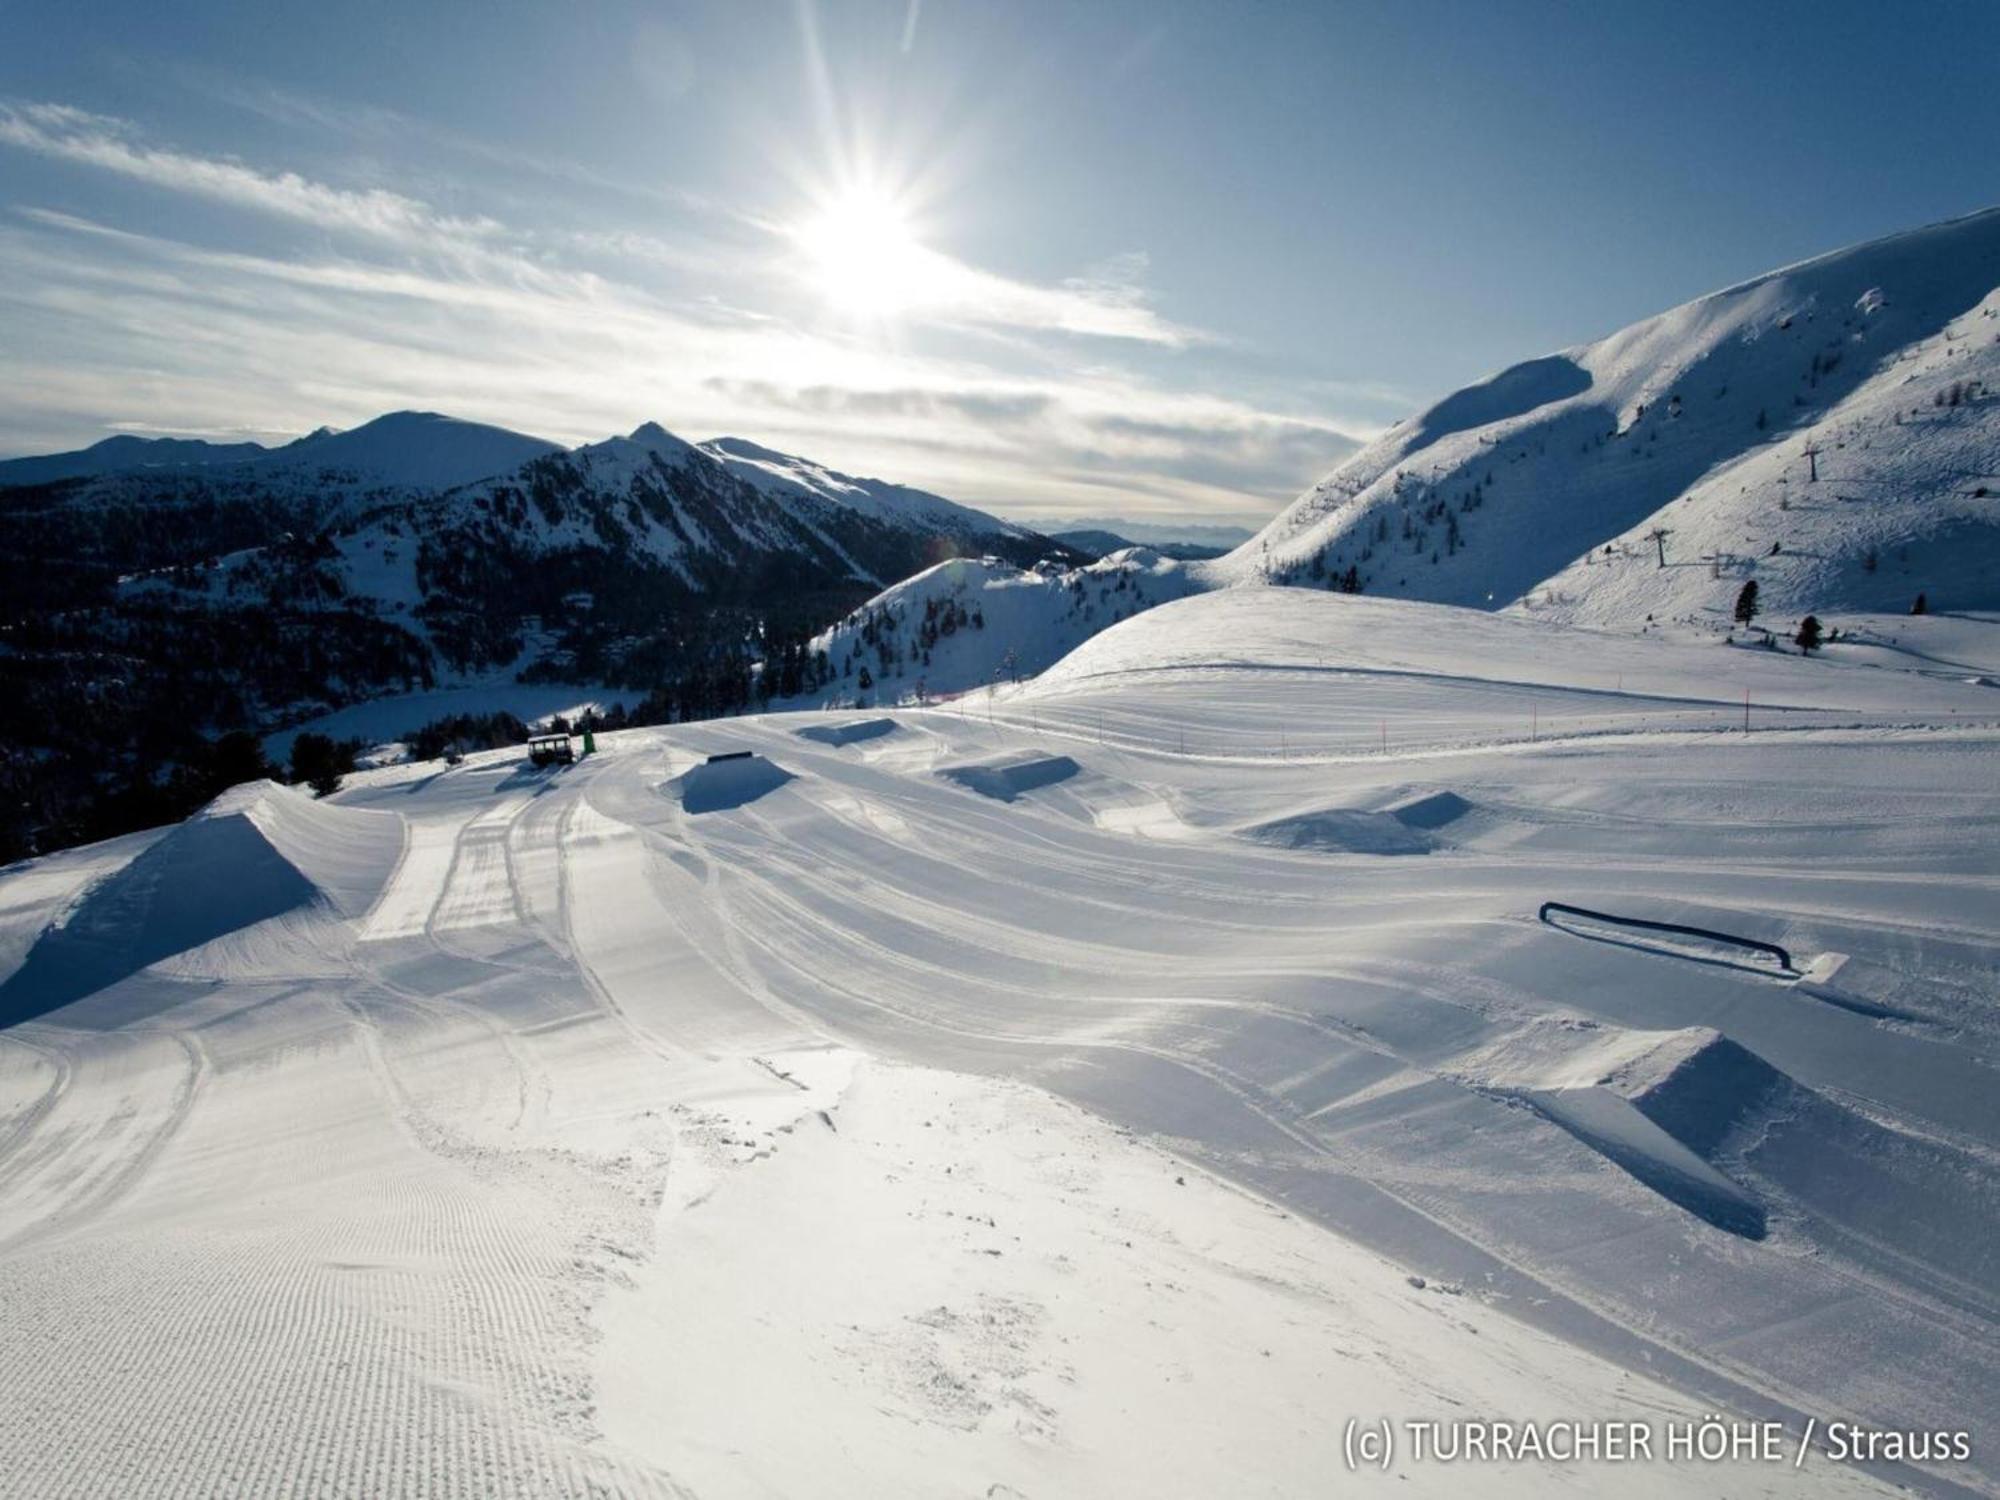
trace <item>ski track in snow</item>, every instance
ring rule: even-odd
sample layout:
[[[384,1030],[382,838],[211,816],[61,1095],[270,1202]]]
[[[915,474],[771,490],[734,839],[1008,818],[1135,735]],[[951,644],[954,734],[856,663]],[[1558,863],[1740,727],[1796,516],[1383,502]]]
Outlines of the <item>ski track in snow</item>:
[[[2000,1429],[2000,1121],[1991,1058],[2000,732],[1980,688],[1932,685],[1900,717],[1790,677],[1785,709],[1734,735],[1648,690],[1567,689],[1522,659],[1445,672],[1305,671],[1270,639],[1233,629],[1228,670],[1200,660],[1204,612],[1254,606],[1200,599],[1155,613],[1156,660],[1123,627],[1097,642],[1101,662],[955,709],[896,712],[891,731],[810,740],[789,715],[603,736],[600,757],[537,776],[506,754],[356,776],[334,806],[401,813],[356,821],[380,886],[369,901],[310,900],[235,936],[0,1029],[0,1290],[12,1356],[0,1370],[0,1486],[29,1494],[397,1494],[1146,1493],[1171,1476],[1242,1474],[1286,1494],[1332,1474],[1346,1415],[1730,1413]],[[1781,942],[1819,978],[1783,979],[1538,924],[1543,899]],[[683,773],[726,749],[752,749],[784,769],[697,813]],[[7,914],[91,911],[89,891],[30,868],[0,876]],[[1881,1473],[1934,1494],[2000,1492],[1989,1443],[1969,1466]],[[1869,1489],[1867,1473],[1730,1471],[1745,1494]],[[1496,1490],[1601,1492],[1605,1474],[1587,1467],[1482,1472]],[[1273,591],[1258,608],[1306,639],[1345,601]],[[1620,1469],[1639,1491],[1710,1493],[1717,1470]],[[1603,715],[1618,732],[1543,734],[1540,714]],[[1459,1493],[1463,1470],[1404,1467],[1417,1493]]]

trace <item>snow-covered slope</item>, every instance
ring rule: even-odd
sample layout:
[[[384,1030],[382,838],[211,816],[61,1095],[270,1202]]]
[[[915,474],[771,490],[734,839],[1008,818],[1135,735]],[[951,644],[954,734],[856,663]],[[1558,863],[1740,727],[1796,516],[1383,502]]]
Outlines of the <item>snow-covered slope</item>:
[[[1990,686],[1394,600],[1250,587],[1184,598],[1116,624],[1040,679],[949,706],[767,715],[608,735],[574,768],[536,772],[515,751],[358,774],[330,801],[244,787],[178,829],[0,871],[0,1305],[24,1358],[0,1362],[0,1469],[28,1493],[395,1493],[740,1495],[1318,1493],[1345,1470],[1351,1421],[1613,1419],[1664,1429],[1711,1414],[1784,1423],[1783,1462],[1423,1462],[1401,1441],[1380,1483],[1409,1495],[2000,1493],[2000,1094],[1992,1086],[2000,702]],[[1807,1420],[1972,1433],[1972,1458],[1851,1463],[1797,1447]]]
[[[929,493],[877,479],[861,479],[834,471],[799,457],[783,454],[742,439],[723,437],[701,444],[701,450],[721,462],[730,472],[765,493],[794,504],[809,497],[888,524],[981,543],[997,535],[1026,540],[1036,537],[1032,531]]]
[[[948,692],[1013,674],[1020,660],[1044,661],[1140,608],[1212,588],[1278,584],[1518,611],[1615,630],[1727,635],[1743,583],[1759,583],[1760,621],[1789,633],[1807,611],[1866,639],[1887,639],[1921,593],[1931,612],[2000,609],[2000,209],[1824,256],[1693,302],[1598,342],[1519,364],[1390,429],[1227,556],[1162,570],[1151,553],[1132,594],[1085,609],[1087,582],[939,575],[894,586],[821,642],[856,660],[855,620],[912,615],[968,588],[1008,588],[1008,635],[955,642],[932,674],[911,671],[906,640],[872,672]]]
[[[1742,582],[1757,579],[1767,614],[1905,611],[1920,590],[1934,609],[1992,608],[2000,602],[2000,209],[1812,259],[1696,301],[1596,342],[1525,362],[1449,397],[1355,455],[1213,570],[1219,582],[1285,581],[1332,587],[1352,569],[1367,593],[1488,607],[1532,608],[1561,618],[1633,630],[1652,620],[1725,627]]]
[[[993,558],[948,560],[892,586],[810,642],[811,650],[826,653],[834,676],[816,696],[817,701],[892,702],[953,695],[1001,680],[1013,681],[1044,670],[1098,631],[1196,587],[1187,566],[1143,548],[1129,548],[1080,569],[1057,566],[1022,569]]]
[[[1038,680],[1037,693],[1060,693],[1104,677],[1123,681],[1152,672],[1308,669],[1332,680],[1365,677],[1447,680],[1459,672],[1525,689],[1559,685],[1573,695],[1578,714],[1625,712],[1642,700],[1667,713],[1718,706],[1740,717],[1746,700],[1754,713],[1805,706],[1891,715],[1904,709],[1942,714],[2000,712],[2000,694],[1976,672],[1904,672],[1832,655],[1811,659],[1752,646],[1692,645],[1514,615],[1364,596],[1328,600],[1311,590],[1244,591],[1201,594],[1116,626],[1078,647]],[[2000,661],[2000,621],[1987,621],[1979,654]]]

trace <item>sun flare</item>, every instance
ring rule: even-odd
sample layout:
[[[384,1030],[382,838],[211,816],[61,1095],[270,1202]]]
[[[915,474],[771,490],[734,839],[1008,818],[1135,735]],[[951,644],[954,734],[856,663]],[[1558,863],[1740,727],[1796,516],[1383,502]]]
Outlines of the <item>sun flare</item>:
[[[923,301],[933,274],[934,255],[920,243],[902,207],[889,195],[862,186],[842,191],[797,228],[794,236],[804,257],[807,278],[831,308],[849,318],[875,320],[890,319]]]

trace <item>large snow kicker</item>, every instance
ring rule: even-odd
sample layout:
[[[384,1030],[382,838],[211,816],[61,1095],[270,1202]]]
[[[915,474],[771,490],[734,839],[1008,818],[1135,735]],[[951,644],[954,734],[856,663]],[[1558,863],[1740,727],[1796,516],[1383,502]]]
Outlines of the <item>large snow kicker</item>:
[[[384,816],[315,802],[302,792],[266,782],[242,786],[218,798],[119,870],[86,891],[76,905],[43,933],[19,970],[0,984],[0,1023],[22,1020],[94,993],[142,969],[266,923],[288,918],[316,918],[328,925],[363,915],[387,879],[396,860],[396,825]]]

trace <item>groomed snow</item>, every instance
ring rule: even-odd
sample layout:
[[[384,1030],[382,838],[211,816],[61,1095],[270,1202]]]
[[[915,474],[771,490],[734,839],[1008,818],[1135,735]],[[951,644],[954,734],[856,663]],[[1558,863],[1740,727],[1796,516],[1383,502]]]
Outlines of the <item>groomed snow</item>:
[[[28,1493],[1312,1495],[1345,1486],[1344,1424],[1431,1416],[1834,1419],[1974,1431],[1968,1465],[1746,1465],[1392,1466],[1409,1494],[1997,1492],[2000,1092],[1992,1087],[2000,701],[1980,683],[1562,629],[1531,619],[1264,588],[1170,603],[1101,635],[1044,678],[931,707],[755,718],[610,735],[577,767],[538,773],[512,751],[359,774],[328,803],[276,788],[241,789],[183,828],[0,872],[0,1297],[15,1358],[0,1366],[0,1470]],[[1610,940],[1536,920],[1547,899],[1784,944],[1803,979]],[[1351,837],[1272,839],[1282,825],[1409,834],[1421,858]]]

